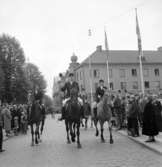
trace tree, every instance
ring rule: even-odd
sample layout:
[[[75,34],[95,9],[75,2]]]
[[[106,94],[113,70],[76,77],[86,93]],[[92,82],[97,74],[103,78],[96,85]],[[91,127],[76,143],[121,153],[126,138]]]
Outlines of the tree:
[[[35,93],[40,93],[40,96],[42,93],[42,97],[45,93],[46,85],[47,85],[45,80],[43,76],[39,70],[39,68],[35,65],[31,63],[26,63],[25,67],[24,65],[24,70],[26,74],[26,77],[28,81],[29,85],[29,93],[30,91],[32,96],[34,96]]]
[[[24,85],[27,86],[27,81],[25,80],[22,80],[22,78],[24,79],[23,66],[25,62],[25,58],[23,49],[21,47],[19,42],[14,37],[10,37],[9,35],[4,34],[0,36],[0,60],[1,68],[4,74],[4,86],[2,98],[3,101],[11,102],[15,100],[17,101],[17,98],[21,96],[23,96],[23,100],[22,98],[18,98],[22,101],[27,100],[27,96],[26,87],[24,89]],[[21,83],[24,82],[25,84]]]

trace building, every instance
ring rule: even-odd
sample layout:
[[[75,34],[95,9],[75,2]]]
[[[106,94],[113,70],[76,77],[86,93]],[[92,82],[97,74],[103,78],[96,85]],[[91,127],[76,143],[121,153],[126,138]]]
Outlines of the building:
[[[111,91],[126,90],[129,92],[140,92],[141,90],[140,72],[139,63],[138,51],[132,50],[109,50],[109,65],[110,85]],[[88,57],[79,65],[75,69],[76,79],[80,86],[80,88],[85,88],[86,92],[90,94],[90,73],[91,73],[92,83],[92,90],[94,94],[100,78],[105,81],[105,86],[108,86],[106,62],[107,58],[107,51],[102,50],[102,46],[97,46],[96,51],[94,52]],[[162,88],[162,47],[159,47],[156,51],[149,50],[143,51],[143,55],[142,62],[143,66],[144,86],[146,92],[154,91],[159,92]],[[91,58],[91,72],[89,66],[89,58]]]

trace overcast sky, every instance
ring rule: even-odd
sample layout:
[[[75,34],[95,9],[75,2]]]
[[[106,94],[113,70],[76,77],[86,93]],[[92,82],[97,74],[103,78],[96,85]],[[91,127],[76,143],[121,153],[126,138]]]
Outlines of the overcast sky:
[[[83,60],[91,53],[95,50],[97,45],[104,45],[104,25],[106,27],[108,38],[109,48],[119,50],[137,49],[137,41],[135,29],[135,13],[134,8],[137,7],[142,39],[143,49],[152,50],[156,50],[158,46],[162,46],[162,0],[0,0],[0,33],[6,33],[17,38],[20,42],[25,52],[25,56],[29,57],[30,61],[34,63],[39,67],[41,72],[43,73],[48,84],[47,93],[51,96],[52,93],[53,77],[66,70],[70,62],[70,58],[74,52],[78,57],[80,63]],[[88,30],[90,27],[92,31],[92,37],[88,38]]]

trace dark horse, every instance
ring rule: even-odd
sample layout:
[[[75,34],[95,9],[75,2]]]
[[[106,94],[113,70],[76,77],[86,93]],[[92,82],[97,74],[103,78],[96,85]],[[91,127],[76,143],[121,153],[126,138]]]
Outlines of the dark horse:
[[[81,106],[78,101],[77,91],[74,89],[71,90],[71,95],[70,99],[67,103],[65,109],[66,107],[65,111],[66,109],[65,116],[65,123],[67,135],[67,143],[75,142],[75,138],[77,133],[77,147],[80,148],[81,148],[80,137],[80,122],[82,115]],[[70,141],[69,132],[70,131],[71,139]]]
[[[32,141],[31,146],[34,146],[34,144],[39,144],[37,143],[41,142],[40,137],[39,127],[43,117],[40,102],[39,104],[39,100],[36,100],[35,102],[34,100],[30,108],[29,120],[30,128],[31,126]],[[35,131],[34,128],[34,124],[35,126]]]
[[[99,120],[100,126],[101,134],[100,138],[101,136],[101,142],[105,142],[104,136],[103,135],[104,127],[104,123],[107,122],[109,126],[110,140],[110,144],[114,143],[113,142],[112,131],[112,122],[111,124],[112,112],[110,106],[111,96],[109,96],[106,92],[105,94],[101,100],[97,105],[97,111],[96,115],[94,119],[94,123],[96,128],[96,137],[97,135],[98,137],[99,133],[98,129],[97,124]]]

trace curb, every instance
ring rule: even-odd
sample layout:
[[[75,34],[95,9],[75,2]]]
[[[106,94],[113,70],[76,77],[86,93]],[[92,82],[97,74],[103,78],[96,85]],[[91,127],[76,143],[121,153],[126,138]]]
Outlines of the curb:
[[[129,136],[128,136],[126,132],[122,131],[116,131],[119,133],[123,136],[127,137],[137,143],[152,151],[154,151],[154,152],[159,154],[162,155],[162,142],[156,141],[161,145],[161,149],[157,148],[156,149],[153,145],[149,145],[152,143],[148,143],[150,144],[144,142],[144,141],[137,140],[137,138]],[[157,146],[158,148],[158,145]]]

